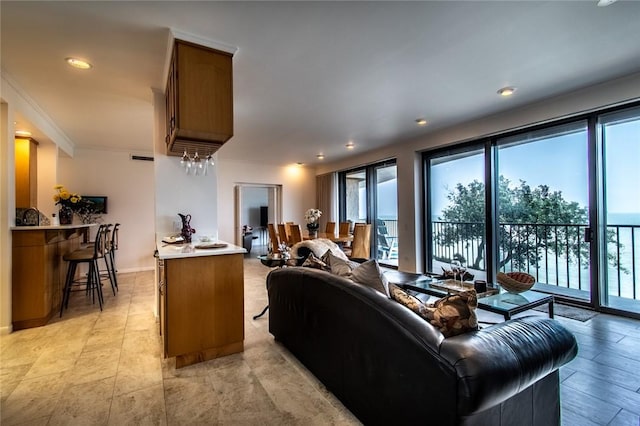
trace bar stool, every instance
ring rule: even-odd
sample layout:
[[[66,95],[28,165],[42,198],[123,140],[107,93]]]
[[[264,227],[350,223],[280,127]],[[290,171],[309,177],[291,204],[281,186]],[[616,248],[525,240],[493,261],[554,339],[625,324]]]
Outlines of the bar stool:
[[[68,307],[71,291],[77,291],[81,289],[73,289],[74,286],[80,286],[79,281],[74,280],[75,275],[78,263],[87,263],[89,267],[85,291],[87,295],[91,292],[93,304],[97,296],[100,308],[102,312],[103,302],[102,286],[98,264],[98,259],[102,258],[106,252],[105,241],[105,233],[106,225],[100,225],[96,237],[93,247],[75,250],[62,256],[64,260],[69,262],[63,293],[63,297],[60,310],[60,317],[62,317],[63,310]]]
[[[118,250],[118,246],[119,238],[118,234],[120,225],[121,224],[116,222],[111,232],[111,238],[109,246],[109,254],[111,271],[113,278],[113,282],[115,285],[116,292],[118,290],[117,275],[116,277],[117,270],[115,264],[115,251]]]
[[[117,279],[115,268],[115,255],[113,252],[117,247],[118,242],[117,231],[120,224],[116,222],[115,226],[112,224],[101,225],[98,231],[103,233],[103,238],[104,252],[102,258],[105,264],[105,269],[100,269],[99,273],[101,277],[108,278],[114,295],[115,296],[118,288]],[[94,248],[95,242],[91,242],[82,247],[86,249]],[[110,229],[113,225],[113,230]]]

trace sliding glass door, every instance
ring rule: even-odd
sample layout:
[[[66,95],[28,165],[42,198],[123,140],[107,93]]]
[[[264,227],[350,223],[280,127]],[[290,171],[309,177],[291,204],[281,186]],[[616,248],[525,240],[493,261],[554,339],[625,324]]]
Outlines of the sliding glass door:
[[[614,108],[486,139],[425,153],[425,269],[437,272],[451,268],[452,262],[462,262],[477,277],[493,281],[497,272],[523,271],[536,277],[535,290],[554,294],[560,299],[591,306],[602,311],[640,315],[640,104],[630,107]]]
[[[520,271],[533,275],[538,283],[538,288],[577,299],[590,300],[590,244],[583,238],[589,226],[588,143],[586,120],[568,124],[520,134],[497,140],[497,187],[498,243],[497,270],[505,272]]]
[[[599,123],[599,139],[603,162],[601,180],[603,189],[602,203],[601,252],[601,292],[600,301],[601,305],[627,311],[640,313],[640,107],[602,116]]]
[[[428,270],[437,273],[449,270],[451,262],[459,262],[477,279],[486,279],[486,242],[485,187],[484,183],[485,173],[484,147],[478,146],[456,151],[446,151],[430,159],[428,171],[429,199],[427,205],[427,213],[430,219],[430,225],[427,240],[431,242],[429,250]]]
[[[371,257],[376,259],[382,264],[397,266],[398,262],[398,234],[397,197],[397,170],[395,160],[391,160],[374,164],[360,168],[339,173],[340,196],[339,194],[340,221],[349,221],[352,225],[356,223],[367,223],[372,224],[371,239]]]

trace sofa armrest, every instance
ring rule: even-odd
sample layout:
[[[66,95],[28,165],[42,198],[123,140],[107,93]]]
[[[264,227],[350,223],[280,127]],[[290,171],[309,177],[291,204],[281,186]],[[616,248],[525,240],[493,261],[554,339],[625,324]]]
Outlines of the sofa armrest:
[[[557,369],[574,358],[577,353],[577,343],[574,335],[555,320],[536,316],[529,316],[497,324],[478,331],[445,339],[440,346],[440,355],[454,366],[458,376],[458,408],[460,413],[471,414],[501,403]]]

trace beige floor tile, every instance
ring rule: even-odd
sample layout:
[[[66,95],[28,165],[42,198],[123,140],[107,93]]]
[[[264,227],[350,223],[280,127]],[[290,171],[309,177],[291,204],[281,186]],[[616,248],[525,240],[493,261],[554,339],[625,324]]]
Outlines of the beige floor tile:
[[[134,425],[166,425],[167,421],[165,409],[164,393],[162,384],[126,394],[115,396],[112,403],[108,424],[118,426],[127,424]]]
[[[0,424],[7,426],[34,421],[42,417],[51,415],[64,386],[63,373],[60,373],[52,375],[22,380],[7,399],[2,402],[0,418]]]
[[[164,387],[167,415],[167,421],[169,425],[178,425],[183,424],[190,418],[189,422],[193,424],[218,424],[218,414],[220,409],[219,396],[214,390],[213,387],[206,376],[189,376],[187,377],[171,378],[164,381]]]
[[[158,356],[154,354],[150,354],[144,351],[123,353],[121,355],[115,383],[114,395],[120,395],[150,387],[156,385],[162,386],[163,381],[162,370],[162,366]]]
[[[115,377],[110,377],[105,379],[65,387],[60,398],[55,407],[48,424],[52,426],[59,425],[63,426],[68,425],[81,425],[85,426],[94,425],[103,425],[107,424],[112,400],[114,383]]]
[[[96,381],[107,378],[116,376],[120,355],[120,349],[116,348],[106,348],[106,349],[83,352],[78,359],[75,367],[68,372],[66,379],[69,384],[79,384]]]

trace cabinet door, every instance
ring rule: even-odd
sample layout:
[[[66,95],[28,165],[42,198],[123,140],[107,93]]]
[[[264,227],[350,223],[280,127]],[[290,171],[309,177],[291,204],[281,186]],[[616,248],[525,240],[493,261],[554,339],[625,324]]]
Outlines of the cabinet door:
[[[224,52],[180,42],[176,44],[177,61],[176,78],[177,84],[175,96],[177,97],[176,126],[186,134],[196,137],[208,135],[218,141],[223,142],[229,139],[233,134],[233,105],[232,82],[232,56]]]
[[[207,256],[165,260],[166,288],[166,336],[168,336],[168,344],[167,357],[193,353],[205,350],[221,348],[244,340],[243,274],[243,254],[233,254],[231,255]]]
[[[174,51],[172,60],[170,64],[169,72],[167,80],[166,95],[166,143],[168,144],[173,139],[176,126],[176,85],[175,62],[175,53]]]

